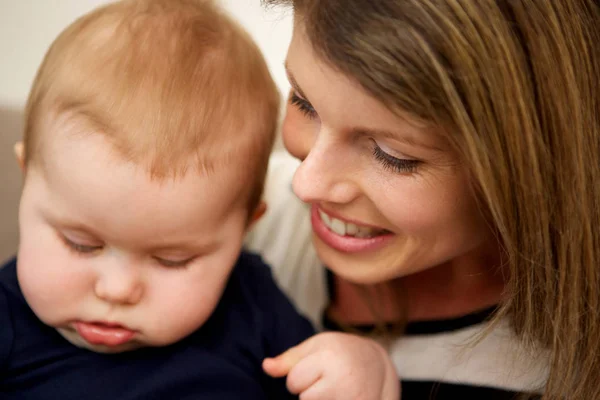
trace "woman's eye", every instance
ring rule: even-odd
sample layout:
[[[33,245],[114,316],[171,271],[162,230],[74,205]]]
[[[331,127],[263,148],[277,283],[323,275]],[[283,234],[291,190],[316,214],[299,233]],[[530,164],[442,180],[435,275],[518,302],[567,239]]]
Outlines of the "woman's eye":
[[[166,259],[159,257],[153,257],[155,261],[156,261],[162,266],[172,268],[181,268],[185,267],[195,259],[195,257],[191,257],[183,260],[172,260]]]
[[[392,156],[384,151],[374,141],[373,155],[385,168],[398,173],[411,173],[415,172],[421,161],[412,159],[402,159]]]
[[[62,235],[61,236],[63,241],[69,250],[73,251],[78,254],[88,255],[96,252],[102,250],[103,246],[99,245],[95,246],[81,244],[73,241]]]
[[[294,105],[296,108],[309,118],[313,118],[317,115],[315,110],[311,104],[306,100],[301,97],[294,91],[293,91],[290,96],[289,100],[290,104]]]

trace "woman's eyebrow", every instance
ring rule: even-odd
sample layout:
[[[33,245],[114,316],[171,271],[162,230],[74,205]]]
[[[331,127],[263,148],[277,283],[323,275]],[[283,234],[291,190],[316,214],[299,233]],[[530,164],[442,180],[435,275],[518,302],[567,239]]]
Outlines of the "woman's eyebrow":
[[[386,138],[401,142],[414,147],[420,147],[427,150],[439,152],[445,152],[444,148],[433,144],[426,143],[415,138],[411,136],[404,135],[391,131],[377,129],[373,129],[358,127],[352,129],[352,133],[358,134],[377,137]]]
[[[444,151],[443,148],[436,146],[427,144],[410,137],[405,137],[394,132],[376,129],[370,129],[361,127],[357,127],[351,130],[357,134],[364,134],[369,135],[389,138],[401,141],[412,146],[418,146],[429,150],[438,151]],[[309,101],[307,97],[303,92],[290,69],[286,60],[284,66],[287,77],[292,87],[301,97],[307,101]]]
[[[285,61],[284,64],[285,71],[289,82],[294,90],[296,90],[301,97],[308,101],[307,97],[302,90],[297,82],[288,65],[287,61]]]

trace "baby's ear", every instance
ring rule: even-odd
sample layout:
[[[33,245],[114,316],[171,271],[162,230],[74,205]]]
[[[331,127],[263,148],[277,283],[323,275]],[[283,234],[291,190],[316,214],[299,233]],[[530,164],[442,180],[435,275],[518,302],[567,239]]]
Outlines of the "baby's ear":
[[[267,209],[267,205],[264,201],[260,201],[255,210],[252,216],[249,221],[249,228],[251,228],[265,213]]]
[[[18,141],[14,146],[14,151],[16,159],[22,171],[26,168],[24,162],[25,158],[24,151],[24,145],[22,141]]]

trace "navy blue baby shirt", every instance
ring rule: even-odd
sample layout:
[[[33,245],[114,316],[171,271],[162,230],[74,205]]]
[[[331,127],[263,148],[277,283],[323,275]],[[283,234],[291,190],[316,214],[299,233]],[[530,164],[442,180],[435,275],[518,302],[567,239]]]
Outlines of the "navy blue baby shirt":
[[[202,327],[180,342],[161,348],[146,348],[118,354],[100,354],[73,346],[52,328],[39,321],[27,304],[18,285],[15,259],[0,269],[0,399],[36,400],[41,399],[124,399],[189,399],[200,400],[277,399],[296,398],[287,392],[284,379],[272,379],[262,372],[261,365],[263,358],[277,355],[314,334],[314,330],[308,321],[299,314],[273,281],[269,267],[257,256],[244,252],[239,257],[219,304],[209,319]]]

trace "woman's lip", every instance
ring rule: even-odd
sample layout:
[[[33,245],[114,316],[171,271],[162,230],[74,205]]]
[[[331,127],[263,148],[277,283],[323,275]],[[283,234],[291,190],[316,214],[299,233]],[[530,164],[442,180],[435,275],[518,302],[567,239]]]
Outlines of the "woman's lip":
[[[75,323],[75,328],[78,334],[87,342],[94,345],[103,345],[111,347],[122,345],[130,341],[134,336],[136,332],[119,324],[104,322],[87,322],[79,321]]]
[[[331,231],[323,222],[319,214],[319,207],[313,203],[311,210],[311,221],[314,233],[326,244],[332,248],[341,252],[348,253],[354,253],[372,251],[382,248],[393,238],[394,234],[386,234],[368,238],[360,238],[348,236],[341,236]]]
[[[373,225],[367,224],[366,224],[362,222],[355,220],[345,218],[335,213],[313,203],[312,207],[322,211],[331,217],[338,219],[345,223],[351,223],[356,225],[359,226],[365,227],[376,230],[381,230],[383,231],[387,229]]]

